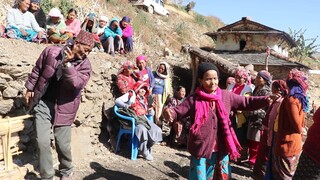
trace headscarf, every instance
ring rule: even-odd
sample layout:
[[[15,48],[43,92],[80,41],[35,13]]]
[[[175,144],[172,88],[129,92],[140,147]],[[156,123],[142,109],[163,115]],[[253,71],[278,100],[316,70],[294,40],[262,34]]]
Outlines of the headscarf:
[[[285,81],[283,80],[276,80],[272,83],[272,87],[273,87],[278,90],[279,90],[282,96],[286,96],[288,93],[288,88]]]
[[[128,16],[124,16],[121,21],[123,21],[129,23],[130,23],[130,18]]]
[[[145,88],[146,92],[145,96],[146,98],[149,94],[149,92],[148,88],[147,83],[146,83],[142,81],[137,81],[133,87],[133,90],[136,91],[134,92],[138,94],[138,92],[141,88]]]
[[[308,86],[307,77],[304,72],[300,71],[296,69],[293,69],[289,72],[288,77],[286,82],[289,89],[289,96],[292,96],[298,99],[302,105],[303,110],[306,112],[307,112],[309,105],[308,99],[306,95],[306,91],[308,90]]]
[[[85,45],[89,45],[92,49],[94,45],[94,37],[92,33],[82,30],[81,29],[75,40],[76,41],[80,43]]]
[[[41,0],[32,0],[29,2],[34,3],[39,3],[40,5]]]
[[[135,69],[136,68],[134,64],[130,61],[127,61],[123,63],[117,74],[119,75],[120,74],[126,69]]]
[[[147,61],[147,57],[143,55],[139,55],[136,59],[136,63],[137,63],[143,60],[143,61]]]
[[[258,76],[262,77],[266,82],[269,87],[270,87],[270,86],[272,82],[272,78],[271,74],[267,71],[266,70],[262,70],[258,72]]]
[[[236,68],[235,72],[235,76],[238,76],[244,78],[247,82],[249,79],[249,74],[247,69],[246,71],[246,69],[242,67],[237,67],[239,68]]]
[[[235,78],[233,77],[228,77],[226,81],[226,85],[227,84],[231,83],[229,84],[235,84]]]

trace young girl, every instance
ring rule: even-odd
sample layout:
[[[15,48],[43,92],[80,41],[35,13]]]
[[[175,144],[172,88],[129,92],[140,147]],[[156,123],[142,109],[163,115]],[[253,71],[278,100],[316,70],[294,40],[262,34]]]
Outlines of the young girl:
[[[67,27],[65,33],[66,34],[67,34],[71,37],[76,37],[79,33],[81,29],[81,24],[80,20],[77,19],[77,11],[73,8],[71,8],[68,12],[67,16],[67,20],[65,22]]]
[[[136,59],[136,64],[139,69],[139,71],[134,73],[136,80],[140,80],[146,83],[147,83],[148,88],[151,93],[154,86],[155,82],[154,76],[151,70],[147,65],[147,57],[143,55],[139,55]]]
[[[240,96],[226,90],[222,90],[218,87],[219,77],[219,70],[213,63],[204,62],[199,65],[198,70],[198,78],[200,86],[196,89],[195,93],[187,97],[181,104],[174,108],[169,108],[165,110],[163,115],[166,120],[172,121],[181,119],[184,117],[190,116],[190,122],[192,125],[189,131],[188,150],[191,154],[191,158],[189,175],[189,179],[231,179],[231,172],[229,164],[229,155],[231,159],[236,159],[240,156],[239,151],[241,147],[233,130],[229,116],[231,109],[248,110],[252,110],[267,106],[271,100],[267,97],[250,97]]]
[[[115,104],[119,107],[125,108],[129,108],[133,109],[135,113],[140,119],[142,118],[142,124],[137,122],[141,122],[136,119],[137,125],[135,129],[135,134],[139,140],[139,150],[145,159],[149,161],[153,161],[153,157],[151,154],[151,147],[156,143],[162,141],[162,133],[160,128],[151,121],[147,120],[146,115],[153,115],[154,113],[153,108],[148,105],[147,98],[149,93],[148,88],[145,82],[139,81],[135,84],[134,88],[127,93],[116,99]]]
[[[130,18],[126,16],[124,16],[120,22],[120,26],[122,30],[122,38],[124,43],[124,47],[126,52],[130,52],[133,51],[133,37],[132,39],[133,33],[133,29],[131,24],[130,23]]]
[[[170,67],[168,63],[164,62],[160,62],[155,72],[154,73],[155,84],[152,90],[152,94],[154,99],[155,107],[155,123],[161,127],[162,122],[160,122],[160,119],[159,119],[162,114],[163,106],[167,99],[167,98],[172,91],[170,71]]]

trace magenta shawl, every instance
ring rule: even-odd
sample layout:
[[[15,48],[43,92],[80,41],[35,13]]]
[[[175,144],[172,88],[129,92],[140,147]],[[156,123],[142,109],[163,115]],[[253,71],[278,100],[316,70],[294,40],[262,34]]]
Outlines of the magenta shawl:
[[[210,107],[210,102],[215,102],[217,110],[217,112],[216,110],[219,125],[221,130],[222,130],[223,140],[225,143],[226,147],[231,159],[236,159],[241,156],[238,150],[241,150],[241,146],[237,139],[237,138],[231,124],[231,122],[229,118],[229,114],[226,110],[223,104],[222,99],[222,90],[219,88],[217,89],[216,94],[207,94],[207,93],[202,90],[204,89],[197,88],[195,93],[197,95],[195,107],[195,118],[194,123],[191,128],[193,131],[197,132],[207,119],[209,113]]]

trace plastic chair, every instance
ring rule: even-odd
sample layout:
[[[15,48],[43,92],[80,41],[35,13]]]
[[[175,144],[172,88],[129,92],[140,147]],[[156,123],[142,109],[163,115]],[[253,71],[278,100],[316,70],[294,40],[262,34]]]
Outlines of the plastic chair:
[[[131,127],[130,129],[126,128],[125,129],[121,123],[120,128],[120,129],[118,134],[116,148],[115,153],[119,152],[118,151],[119,144],[121,139],[121,136],[124,134],[129,134],[131,138],[130,140],[131,150],[131,160],[136,160],[138,155],[138,149],[139,143],[137,138],[135,135],[135,119],[132,117],[126,116],[119,113],[118,114],[118,109],[120,109],[116,106],[114,106],[114,112],[116,116],[121,118],[124,120],[132,121],[131,122]]]

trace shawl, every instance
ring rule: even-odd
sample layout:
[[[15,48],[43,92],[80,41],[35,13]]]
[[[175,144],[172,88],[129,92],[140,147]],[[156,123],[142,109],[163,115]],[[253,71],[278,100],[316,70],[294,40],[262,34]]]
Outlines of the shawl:
[[[191,131],[197,132],[207,119],[209,112],[210,108],[210,104],[211,102],[215,102],[217,110],[216,111],[219,125],[221,128],[223,137],[223,141],[224,141],[226,145],[227,151],[230,155],[231,160],[232,159],[236,159],[241,156],[240,155],[239,150],[241,150],[241,146],[237,139],[237,138],[231,124],[231,122],[229,118],[229,114],[226,110],[222,101],[222,90],[219,88],[217,89],[216,94],[207,94],[207,93],[202,90],[204,89],[197,88],[196,91],[197,99],[196,97],[195,110],[195,118],[194,123],[191,128]]]

